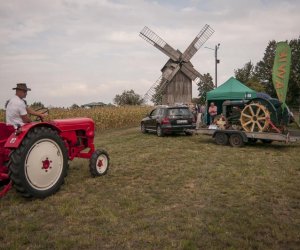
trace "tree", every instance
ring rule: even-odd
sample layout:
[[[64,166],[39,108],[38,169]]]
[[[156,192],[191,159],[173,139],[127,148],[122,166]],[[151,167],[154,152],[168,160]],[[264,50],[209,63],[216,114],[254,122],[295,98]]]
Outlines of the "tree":
[[[289,85],[287,94],[287,98],[286,102],[290,105],[299,105],[300,101],[300,36],[298,39],[294,39],[289,42],[289,44],[291,48],[291,67]]]
[[[262,60],[257,63],[254,70],[254,73],[259,82],[263,85],[264,85],[265,89],[266,92],[273,97],[276,97],[276,92],[273,86],[272,79],[272,70],[274,62],[276,46],[276,42],[277,41],[274,40],[270,41],[265,50],[265,52]]]
[[[36,109],[45,108],[44,104],[39,101],[38,102],[34,102],[34,103],[30,105],[33,109]]]
[[[199,82],[197,83],[198,87],[199,94],[198,95],[200,104],[204,104],[206,99],[206,94],[211,90],[213,90],[214,86],[212,76],[208,73],[206,74],[204,74],[203,77],[201,77]]]
[[[114,103],[120,106],[127,105],[140,105],[144,102],[143,101],[142,97],[134,92],[134,90],[126,90],[120,95],[117,94],[114,99]]]
[[[72,109],[76,109],[80,108],[79,105],[75,104],[74,104],[69,108]]]
[[[195,97],[193,98],[192,99],[192,103],[195,104],[200,104],[200,98]]]
[[[265,92],[265,88],[263,84],[261,84],[255,75],[254,70],[254,66],[251,61],[250,61],[246,63],[243,68],[238,69],[234,71],[235,75],[235,78],[250,88],[258,92]]]
[[[155,91],[153,92],[155,92],[152,96],[151,101],[156,105],[161,105],[162,103],[162,93],[160,92],[158,92],[161,86],[161,84],[160,84],[155,87]]]
[[[234,69],[235,77],[236,79],[245,84],[250,80],[253,78],[254,72],[254,66],[251,61],[250,61],[246,63],[243,68],[235,70]]]
[[[274,61],[277,41],[273,40],[268,42],[264,55],[261,61],[259,61],[253,69],[253,64],[251,68],[251,62],[246,63],[244,68],[236,70],[235,71],[236,78],[251,88],[257,91],[261,92],[260,85],[264,91],[273,97],[277,97],[275,89],[273,85],[272,78],[272,72]],[[300,38],[294,39],[289,42],[291,49],[291,66],[289,83],[286,101],[287,105],[299,105],[300,99]]]

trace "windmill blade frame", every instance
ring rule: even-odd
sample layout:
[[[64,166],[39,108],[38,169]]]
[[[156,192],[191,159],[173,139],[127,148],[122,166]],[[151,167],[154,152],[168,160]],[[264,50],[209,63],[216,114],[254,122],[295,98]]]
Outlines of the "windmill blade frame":
[[[160,86],[156,91],[156,95],[163,94],[165,90],[169,83],[174,77],[181,68],[179,64],[173,69],[173,70],[170,74],[170,75],[165,78],[162,78],[162,82],[163,81]]]
[[[169,57],[174,61],[178,61],[180,58],[181,54],[172,47],[167,43],[159,36],[149,28],[146,25],[139,34],[139,36],[155,47],[161,51]]]
[[[184,52],[182,56],[182,60],[186,62],[190,61],[191,59],[195,54],[202,46],[212,35],[214,32],[214,31],[210,26],[206,24],[198,34],[192,42]]]
[[[165,77],[168,81],[171,81],[176,74],[181,68],[181,66],[182,65],[178,64],[176,66],[169,75]]]
[[[163,79],[163,78],[161,75],[150,88],[146,93],[143,98],[144,101],[146,102],[152,98],[152,96],[156,94],[156,89],[158,85],[159,87],[159,83],[160,85]]]
[[[146,93],[143,98],[143,101],[146,103],[153,98],[154,98],[162,94],[166,87],[169,81],[161,76],[158,79],[151,87]]]
[[[182,72],[189,76],[193,81],[197,78],[201,78],[203,76],[195,69],[190,64],[186,63],[184,64],[183,64],[181,68]]]
[[[156,96],[164,93],[165,90],[169,82],[167,79],[163,79],[162,83],[161,84],[154,94],[154,96]]]

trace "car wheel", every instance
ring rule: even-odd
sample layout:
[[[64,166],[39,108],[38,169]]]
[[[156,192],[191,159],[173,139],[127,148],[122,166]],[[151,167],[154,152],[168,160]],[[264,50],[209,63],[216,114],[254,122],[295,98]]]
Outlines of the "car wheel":
[[[141,123],[141,132],[144,134],[148,132],[145,127],[145,124],[143,123]]]
[[[157,136],[161,137],[165,135],[164,134],[160,125],[157,125],[157,129],[156,130]]]

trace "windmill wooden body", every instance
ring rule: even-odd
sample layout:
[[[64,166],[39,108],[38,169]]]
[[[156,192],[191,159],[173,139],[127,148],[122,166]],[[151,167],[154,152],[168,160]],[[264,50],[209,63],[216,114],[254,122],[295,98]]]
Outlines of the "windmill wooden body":
[[[161,70],[162,74],[158,80],[151,87],[144,96],[144,100],[147,101],[155,95],[162,95],[162,104],[168,104],[170,105],[178,103],[190,103],[192,99],[192,81],[202,77],[202,76],[193,66],[190,61],[191,59],[203,44],[207,41],[214,31],[209,25],[205,25],[183,54],[179,50],[175,50],[160,37],[147,27],[146,27],[140,32],[140,36],[169,57],[169,59]]]

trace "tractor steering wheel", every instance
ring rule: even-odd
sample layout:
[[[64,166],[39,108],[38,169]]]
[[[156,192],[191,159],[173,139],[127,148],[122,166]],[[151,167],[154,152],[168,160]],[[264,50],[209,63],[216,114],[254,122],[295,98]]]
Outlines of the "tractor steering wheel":
[[[47,108],[46,108],[43,107],[39,108],[34,111],[39,112],[42,114],[48,114],[49,116],[49,109]],[[41,116],[36,116],[36,119],[35,117],[34,121],[38,121],[43,122],[44,121],[43,118],[39,117]]]

